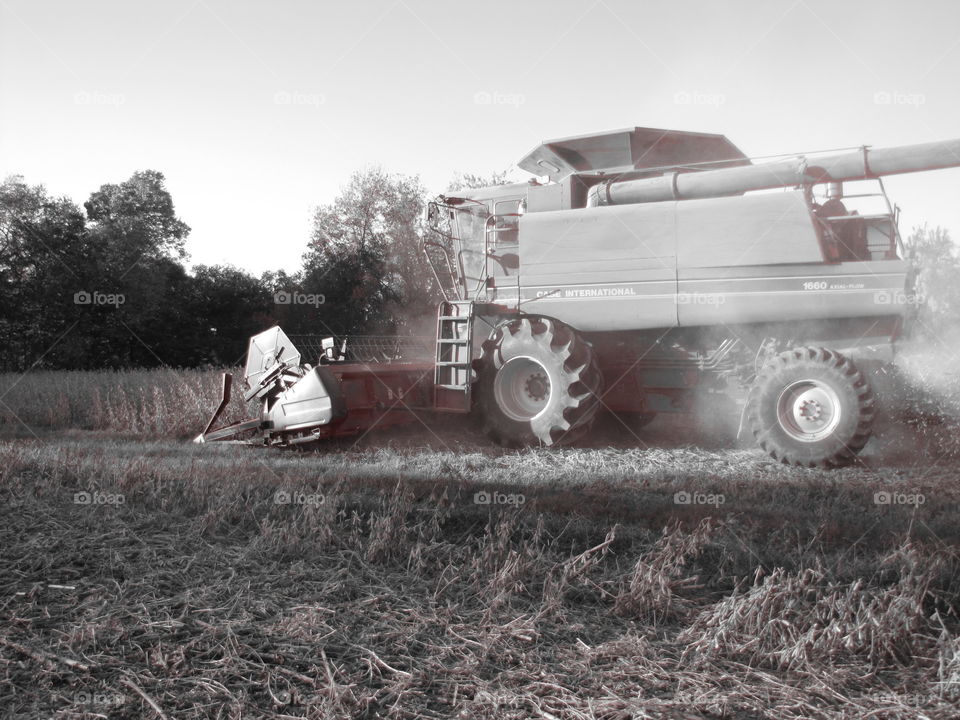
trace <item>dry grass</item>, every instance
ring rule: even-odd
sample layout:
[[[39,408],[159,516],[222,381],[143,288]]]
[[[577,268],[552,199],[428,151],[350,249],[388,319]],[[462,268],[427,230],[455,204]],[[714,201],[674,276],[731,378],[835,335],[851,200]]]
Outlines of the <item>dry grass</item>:
[[[49,430],[76,429],[103,431],[144,437],[181,438],[194,436],[200,431],[219,402],[221,390],[221,370],[161,370],[87,371],[35,371],[25,375],[6,373],[0,374],[0,424],[31,433]],[[225,412],[224,423],[241,419],[246,413],[241,393],[235,393],[231,404]]]
[[[683,595],[699,589],[697,576],[687,576],[684,572],[690,559],[698,556],[712,538],[712,527],[709,519],[705,519],[691,532],[685,532],[678,526],[664,533],[651,550],[638,559],[632,571],[616,595],[612,610],[620,615],[642,619],[654,625],[682,618],[689,608],[689,603],[684,600]]]
[[[953,636],[944,628],[939,639],[939,646],[937,675],[938,689],[940,696],[947,701],[960,702],[960,637]]]
[[[952,718],[958,677],[958,562],[952,547],[924,538],[886,509],[870,508],[870,477],[848,474],[850,487],[827,485],[807,471],[786,471],[774,493],[772,475],[746,497],[733,476],[702,482],[729,497],[708,519],[689,506],[674,506],[670,519],[662,511],[677,486],[664,454],[631,479],[609,477],[597,487],[582,479],[563,489],[564,465],[547,452],[484,454],[399,449],[355,450],[323,455],[76,437],[45,442],[23,440],[0,443],[1,577],[10,599],[0,607],[0,705],[26,717],[143,717],[445,718],[779,718]],[[821,525],[831,503],[851,502],[862,494],[862,506],[843,513],[886,518],[885,530],[860,543],[823,535]],[[520,507],[474,504],[473,493],[483,487],[527,496]],[[123,504],[76,505],[74,492],[124,493]],[[772,513],[780,502],[779,525],[794,517],[791,532],[776,533],[743,512]],[[506,483],[522,466],[548,468],[522,486]],[[569,468],[597,465],[586,450],[566,456]],[[932,495],[923,512],[942,515],[953,503]],[[276,503],[278,489],[304,502]],[[611,494],[620,514],[611,518]]]
[[[0,440],[0,580],[6,592],[0,607],[0,705],[4,717],[111,718],[452,718],[610,720],[669,718],[883,719],[954,718],[960,694],[960,546],[958,465],[950,456],[914,454],[907,465],[875,460],[834,473],[781,467],[755,450],[699,448],[677,442],[669,425],[645,435],[646,448],[613,425],[592,445],[557,450],[501,451],[449,420],[326,445],[323,452],[283,452],[227,445],[195,446],[168,439],[196,435],[218,396],[217,373],[65,373],[5,379],[2,412],[17,439]],[[924,493],[922,506],[876,504],[876,492]],[[525,502],[507,505],[475,503],[478,490],[524,496]],[[725,497],[719,505],[677,504],[680,491]],[[77,493],[124,502],[76,504]]]
[[[898,579],[892,583],[859,579],[852,584],[831,582],[823,570],[808,568],[790,574],[779,568],[745,593],[736,592],[705,610],[679,635],[678,640],[688,644],[684,657],[699,660],[720,656],[748,663],[752,667],[795,670],[805,670],[858,656],[876,668],[888,663],[907,665],[923,649],[930,649],[932,640],[925,604],[932,583],[942,570],[946,557],[945,551],[927,556],[911,543],[905,543],[881,564],[894,564]]]

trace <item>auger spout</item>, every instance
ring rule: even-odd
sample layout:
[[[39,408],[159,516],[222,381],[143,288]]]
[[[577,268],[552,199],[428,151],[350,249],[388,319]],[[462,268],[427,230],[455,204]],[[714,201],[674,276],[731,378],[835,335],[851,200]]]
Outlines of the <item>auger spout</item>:
[[[772,162],[698,171],[679,169],[654,177],[605,181],[593,186],[589,191],[587,203],[589,207],[717,197],[740,194],[748,191],[826,182],[842,182],[960,166],[960,138],[941,141],[885,148],[863,148],[813,158],[799,157]]]

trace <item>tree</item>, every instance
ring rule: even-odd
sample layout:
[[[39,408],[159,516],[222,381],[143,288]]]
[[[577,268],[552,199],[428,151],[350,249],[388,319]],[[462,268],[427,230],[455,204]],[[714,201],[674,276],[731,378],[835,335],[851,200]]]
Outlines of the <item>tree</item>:
[[[200,341],[208,351],[210,361],[219,365],[232,365],[241,361],[246,351],[248,338],[272,323],[273,293],[264,283],[244,271],[229,265],[201,266],[193,268],[195,315],[203,319]]]
[[[180,258],[185,257],[184,242],[191,229],[176,216],[171,195],[166,188],[163,174],[155,170],[137,171],[127,180],[121,183],[104,185],[90,196],[85,205],[93,236],[103,244],[108,256],[121,264],[135,262],[139,259],[170,255]]]
[[[137,171],[122,183],[102,185],[85,204],[88,220],[87,232],[100,276],[94,290],[124,297],[124,302],[106,315],[99,339],[109,364],[145,366],[168,365],[193,365],[211,360],[210,349],[203,346],[205,321],[195,313],[194,284],[180,261],[185,255],[184,244],[190,228],[176,216],[172,197],[166,188],[163,174],[153,170]]]
[[[914,326],[911,331],[936,335],[948,330],[954,330],[958,324],[956,318],[960,316],[960,255],[947,230],[939,227],[931,229],[924,225],[914,229],[905,243],[914,280],[914,288],[908,320]]]
[[[71,332],[71,328],[78,319],[92,320],[77,317],[74,297],[96,274],[85,232],[83,212],[67,198],[51,198],[42,186],[28,186],[20,176],[7,178],[0,187],[0,360],[6,368],[23,370],[38,362],[44,365],[56,365],[62,358],[83,357],[84,332]]]
[[[448,185],[447,192],[457,192],[466,189],[486,187],[508,184],[513,181],[508,177],[512,171],[511,169],[500,171],[495,171],[488,175],[481,175],[465,172],[456,172]]]
[[[421,215],[426,193],[418,178],[391,174],[376,168],[355,173],[333,203],[316,208],[312,239],[303,261],[302,288],[308,295],[322,295],[325,301],[317,314],[315,332],[353,333],[394,331],[432,295],[432,281],[419,250],[422,231]]]

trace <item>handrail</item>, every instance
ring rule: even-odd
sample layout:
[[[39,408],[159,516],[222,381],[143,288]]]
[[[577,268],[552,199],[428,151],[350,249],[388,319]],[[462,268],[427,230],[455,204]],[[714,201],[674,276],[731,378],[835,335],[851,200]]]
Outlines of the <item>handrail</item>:
[[[438,248],[442,254],[451,280],[450,284],[453,290],[457,292],[457,300],[461,299],[459,291],[459,284],[456,273],[451,262],[448,250],[444,245],[438,242],[423,239],[421,242],[421,248],[427,260],[441,293],[446,301],[450,300],[445,289],[445,285],[441,279],[438,271],[430,255],[427,251],[428,247]]]

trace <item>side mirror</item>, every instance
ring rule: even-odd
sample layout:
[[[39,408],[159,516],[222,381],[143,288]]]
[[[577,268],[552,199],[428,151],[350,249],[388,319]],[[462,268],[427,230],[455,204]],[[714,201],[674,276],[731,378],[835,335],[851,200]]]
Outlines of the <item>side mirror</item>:
[[[489,257],[497,262],[504,270],[514,270],[519,269],[520,265],[519,255],[515,253],[505,253],[501,255],[490,253]]]
[[[438,206],[436,202],[431,201],[427,203],[426,210],[426,217],[427,223],[432,225],[435,224],[439,215],[439,210]]]

